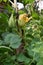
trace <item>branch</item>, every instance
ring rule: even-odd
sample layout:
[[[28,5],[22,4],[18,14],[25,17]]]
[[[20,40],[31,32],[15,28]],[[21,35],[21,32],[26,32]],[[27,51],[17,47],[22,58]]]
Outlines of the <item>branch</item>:
[[[14,0],[14,3],[16,7],[16,14],[18,11],[17,4],[17,0]]]
[[[14,3],[10,0],[9,1],[13,6]]]
[[[17,4],[16,0],[14,2],[14,3],[10,0],[9,1],[12,5],[12,7],[16,9],[17,8]]]

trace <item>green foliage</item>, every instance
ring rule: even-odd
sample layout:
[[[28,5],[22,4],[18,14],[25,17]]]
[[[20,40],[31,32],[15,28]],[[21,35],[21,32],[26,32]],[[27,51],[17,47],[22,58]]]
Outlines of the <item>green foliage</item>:
[[[0,0],[0,4],[2,1],[3,0]]]
[[[13,14],[11,14],[11,18],[10,16],[8,23],[10,28],[11,27],[14,27],[15,23],[14,25],[14,21]]]
[[[43,58],[41,58],[37,64],[38,65],[43,65]]]
[[[7,0],[2,0],[5,2],[7,2]]]
[[[8,25],[7,21],[8,23],[8,18],[7,14],[1,13],[0,14],[0,34],[5,31],[7,30]]]
[[[21,39],[18,35],[10,33],[11,34],[7,34],[5,37],[4,41],[8,44],[9,44],[10,47],[14,48],[18,48],[21,44]]]
[[[18,22],[17,16],[14,9],[9,5],[9,2],[4,8],[5,12],[0,13],[0,65],[43,65],[43,15],[41,14],[36,13],[38,12],[32,11],[31,17],[32,16],[33,17],[31,21],[30,19],[30,22],[26,23],[27,24],[22,27],[19,26],[17,22]],[[25,4],[30,3],[31,3],[35,0],[23,0],[22,2]],[[25,9],[23,10],[18,11],[19,14],[22,14],[26,12]],[[5,2],[7,2],[7,0],[2,0]],[[1,3],[3,1],[1,0],[0,0]]]
[[[31,59],[26,57],[24,54],[20,53],[17,58],[17,61],[22,63],[23,62],[25,64],[29,64],[31,60]]]
[[[0,0],[0,4],[2,1],[4,2],[7,2],[7,0],[4,0]]]
[[[33,18],[35,19],[39,19],[39,14],[33,11],[32,14]]]
[[[35,0],[23,0],[21,1],[25,4],[31,3]]]

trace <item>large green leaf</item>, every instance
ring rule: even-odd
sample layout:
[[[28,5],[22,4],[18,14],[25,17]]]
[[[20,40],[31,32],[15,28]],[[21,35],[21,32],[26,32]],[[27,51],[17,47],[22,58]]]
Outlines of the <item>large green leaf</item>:
[[[20,53],[17,58],[18,61],[20,62],[29,63],[31,60],[28,58],[22,53]]]
[[[19,35],[13,34],[11,33],[6,35],[4,41],[5,41],[7,45],[8,43],[10,47],[14,48],[18,48],[21,44],[21,39]]]

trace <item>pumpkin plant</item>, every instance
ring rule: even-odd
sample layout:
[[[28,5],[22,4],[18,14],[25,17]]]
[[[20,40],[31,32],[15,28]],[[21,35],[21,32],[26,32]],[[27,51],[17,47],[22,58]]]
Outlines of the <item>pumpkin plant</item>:
[[[21,10],[18,10],[17,6],[17,2],[18,1],[14,0],[16,2],[14,3],[12,4],[14,5],[15,3],[16,7],[12,7],[9,3],[11,3],[12,5],[11,1],[12,3],[12,1],[9,0],[8,2],[4,7],[4,8],[3,12],[0,12],[0,65],[43,65],[43,15],[41,14],[38,15],[38,13],[36,13],[33,9],[31,15],[30,15],[25,11],[24,13],[25,8]],[[7,0],[3,0],[4,1],[2,2],[7,2]],[[33,1],[33,0],[29,3],[31,4]],[[7,12],[4,12],[4,10],[7,10]],[[0,0],[1,3],[2,1],[2,0]],[[27,0],[24,2],[29,1]]]

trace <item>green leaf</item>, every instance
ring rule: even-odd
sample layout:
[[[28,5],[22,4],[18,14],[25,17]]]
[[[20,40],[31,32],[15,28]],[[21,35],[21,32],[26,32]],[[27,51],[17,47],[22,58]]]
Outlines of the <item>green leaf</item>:
[[[0,53],[3,52],[1,53],[9,51],[13,52],[14,51],[10,48],[5,46],[0,46]]]
[[[43,65],[43,58],[41,58],[37,64],[38,65]]]
[[[15,23],[14,25],[14,21],[13,14],[11,14],[11,18],[10,16],[8,23],[9,27],[14,27]]]
[[[3,0],[0,0],[0,4],[2,1]]]
[[[18,61],[20,62],[29,63],[30,61],[31,60],[24,55],[25,54],[20,53],[17,58]]]
[[[19,36],[15,34],[9,33],[11,34],[7,34],[5,37],[4,41],[8,44],[11,44],[9,46],[13,48],[18,48],[21,44],[21,40],[20,36]]]
[[[2,0],[5,2],[7,2],[7,0]]]
[[[0,13],[0,33],[4,32],[8,27],[8,16],[6,14],[2,13]]]
[[[4,43],[1,39],[0,41],[0,45],[2,45]]]
[[[39,18],[39,17],[38,13],[34,12],[32,12],[32,16],[33,18],[38,20]]]
[[[24,4],[31,3],[35,0],[22,0],[22,1]]]

